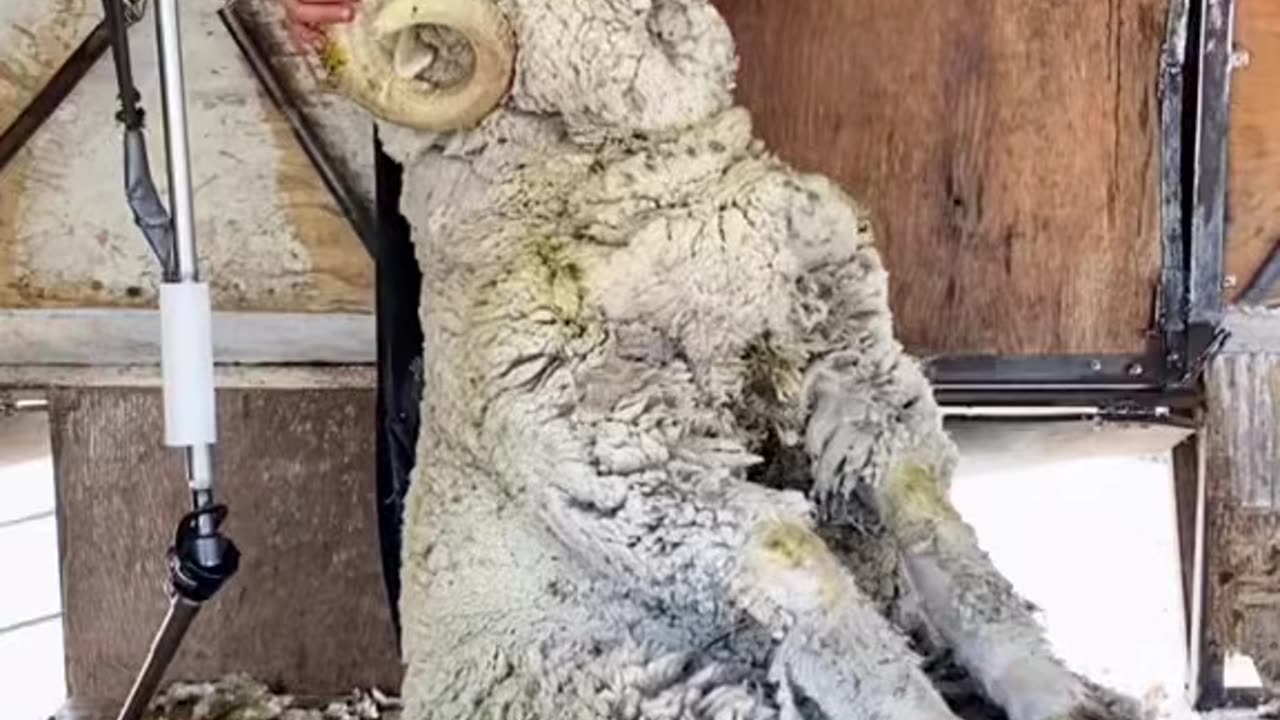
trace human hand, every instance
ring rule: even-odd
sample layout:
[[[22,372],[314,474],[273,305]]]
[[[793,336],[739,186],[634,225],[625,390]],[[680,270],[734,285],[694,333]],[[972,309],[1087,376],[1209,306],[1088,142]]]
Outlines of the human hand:
[[[287,18],[289,36],[295,45],[300,49],[320,47],[325,40],[324,26],[334,24],[349,22],[354,16],[355,6],[359,0],[282,0]]]

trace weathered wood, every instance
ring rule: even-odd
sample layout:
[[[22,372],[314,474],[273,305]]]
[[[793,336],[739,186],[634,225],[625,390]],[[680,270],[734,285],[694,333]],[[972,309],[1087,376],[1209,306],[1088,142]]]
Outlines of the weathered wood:
[[[216,308],[229,310],[316,312],[368,312],[372,306],[372,263],[280,115],[261,91],[215,14],[218,4],[191,4],[182,10],[198,244]],[[153,305],[158,266],[132,221],[124,199],[114,70],[109,56],[101,59],[13,161],[0,174],[0,307],[135,307]],[[149,113],[148,132],[153,174],[162,186],[165,180],[153,24],[148,18],[131,32],[135,79]],[[74,47],[86,30],[80,17],[73,29],[31,34],[31,41],[0,45],[0,81],[8,69],[39,56],[39,68],[58,67],[67,45]],[[97,3],[69,0],[55,4],[0,3],[0,32],[22,34],[23,23],[61,28],[68,21],[55,19],[73,4],[81,15],[97,10]],[[23,98],[38,90],[39,73],[27,73],[9,83],[23,87]],[[372,143],[370,124],[362,143]]]
[[[0,310],[0,336],[7,341],[0,348],[0,365],[148,365],[160,362],[161,322],[158,310],[99,309]],[[370,364],[376,361],[376,330],[373,316],[362,314],[340,314],[215,312],[212,319],[214,361],[220,364]]]
[[[214,381],[217,388],[268,389],[374,388],[377,381],[376,366],[370,365],[214,365]],[[94,387],[121,388],[158,388],[162,385],[161,369],[158,364],[117,366],[19,365],[0,365],[0,388],[40,389],[53,387],[74,388]]]
[[[92,0],[58,0],[49,3],[7,2],[0,12],[0,131],[9,126],[54,74],[101,17],[101,4]]]
[[[1048,3],[1037,0],[905,0],[888,4],[869,0],[717,0],[734,30],[741,59],[739,98],[755,112],[759,132],[781,156],[804,168],[829,174],[872,208],[891,280],[897,327],[908,348],[917,353],[1048,353],[1141,351],[1150,324],[1160,257],[1157,215],[1159,187],[1157,73],[1165,21],[1165,0]]]
[[[1247,64],[1234,71],[1230,123],[1230,164],[1228,233],[1225,262],[1228,274],[1237,277],[1236,297],[1245,290],[1280,240],[1280,132],[1280,11],[1280,4],[1266,0],[1236,0],[1236,45],[1247,55]],[[1273,304],[1280,301],[1280,287],[1274,287],[1267,299]]]
[[[1261,353],[1228,353],[1215,358],[1209,367],[1207,391],[1206,526],[1207,552],[1206,624],[1211,661],[1232,650],[1252,656],[1269,688],[1280,691],[1280,499],[1276,434],[1280,427],[1277,419],[1276,388],[1280,378],[1280,355]]]
[[[374,393],[370,390],[224,391],[218,397],[220,434],[217,457],[219,492],[232,511],[226,529],[244,552],[240,573],[198,617],[169,677],[205,678],[240,670],[300,693],[345,693],[356,685],[395,688],[399,671],[379,560],[374,501]],[[53,390],[50,411],[59,499],[68,676],[71,695],[88,700],[123,698],[166,607],[164,554],[178,517],[189,508],[179,454],[161,447],[162,415],[159,392],[133,389]]]
[[[288,38],[284,4],[276,0],[235,0],[229,3],[242,21],[253,28],[255,35],[264,45],[260,48],[275,69],[289,96],[310,122],[321,139],[328,158],[342,174],[354,193],[372,208],[374,200],[375,184],[373,125],[369,113],[331,86],[317,53],[299,53]]]
[[[1217,358],[1207,379],[1211,401],[1209,423],[1216,448],[1215,486],[1220,486],[1233,506],[1244,509],[1273,510],[1280,508],[1280,469],[1276,434],[1280,429],[1280,376],[1275,355],[1260,353],[1228,353]]]

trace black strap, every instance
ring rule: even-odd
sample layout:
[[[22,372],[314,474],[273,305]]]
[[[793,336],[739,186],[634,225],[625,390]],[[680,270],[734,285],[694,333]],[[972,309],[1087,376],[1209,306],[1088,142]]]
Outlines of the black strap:
[[[202,603],[213,597],[220,589],[238,570],[240,554],[234,543],[218,533],[227,516],[227,508],[223,505],[213,505],[189,513],[181,519],[175,532],[175,539],[167,555],[170,572],[170,577],[173,591],[194,602]],[[203,515],[213,515],[213,537],[221,547],[221,560],[217,566],[202,565],[197,558],[196,545],[201,536],[198,527],[198,519]]]

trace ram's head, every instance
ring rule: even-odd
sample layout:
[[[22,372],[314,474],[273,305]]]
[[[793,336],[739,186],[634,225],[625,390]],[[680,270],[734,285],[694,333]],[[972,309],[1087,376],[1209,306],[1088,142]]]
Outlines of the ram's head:
[[[654,131],[691,124],[729,105],[735,62],[731,35],[718,13],[706,0],[364,0],[353,23],[332,28],[325,63],[342,91],[384,120],[423,130],[448,131],[474,127],[498,109],[563,117],[571,130]]]

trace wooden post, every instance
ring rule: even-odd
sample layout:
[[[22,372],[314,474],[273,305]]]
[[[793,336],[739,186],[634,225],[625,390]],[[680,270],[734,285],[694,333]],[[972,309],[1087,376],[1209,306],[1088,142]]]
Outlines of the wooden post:
[[[1204,704],[1233,700],[1221,687],[1222,660],[1229,651],[1250,655],[1270,692],[1280,690],[1280,441],[1280,354],[1254,350],[1224,352],[1212,361],[1207,372],[1205,452],[1206,497],[1204,617],[1205,679]]]
[[[218,393],[219,437],[215,458],[220,495],[231,509],[226,531],[242,550],[241,571],[199,615],[170,672],[170,679],[209,679],[230,672],[244,672],[298,694],[343,695],[356,686],[398,689],[399,669],[389,607],[382,582],[375,512],[374,391],[369,389],[225,390]],[[93,704],[123,699],[165,610],[165,553],[177,522],[189,506],[179,454],[162,446],[162,407],[158,390],[90,388],[57,390],[50,393],[50,419],[58,493],[68,679],[71,696]]]

